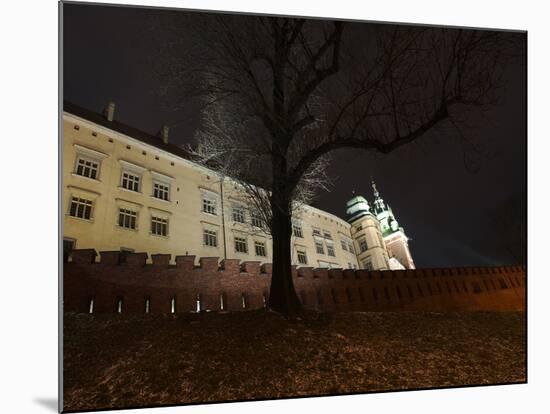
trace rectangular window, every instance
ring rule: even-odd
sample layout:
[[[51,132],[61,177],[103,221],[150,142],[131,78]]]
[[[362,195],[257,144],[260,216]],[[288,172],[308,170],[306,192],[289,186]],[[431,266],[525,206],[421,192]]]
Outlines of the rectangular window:
[[[300,223],[293,223],[292,227],[293,229],[293,234],[294,236],[299,238],[303,238],[303,234],[302,227]]]
[[[169,201],[169,196],[170,188],[168,184],[161,183],[157,182],[153,182],[153,197],[159,199],[167,201]]]
[[[313,235],[321,236],[321,234],[320,229],[314,228],[313,229]]]
[[[235,247],[235,251],[241,253],[246,253],[248,252],[247,247],[247,242],[246,238],[239,237],[235,237],[234,239]]]
[[[325,230],[323,234],[326,239],[328,239],[332,240],[332,237],[330,232],[326,231]]]
[[[216,200],[206,197],[203,196],[202,205],[202,211],[206,213],[216,215]]]
[[[81,156],[79,156],[77,160],[75,173],[81,176],[93,179],[97,179],[98,176],[99,164],[98,162]]]
[[[244,223],[245,221],[245,212],[243,208],[241,207],[234,207],[232,211],[233,219],[233,221],[241,223]]]
[[[371,260],[367,260],[363,262],[363,265],[364,269],[371,271],[374,270],[373,265]]]
[[[363,252],[364,252],[368,250],[368,247],[366,239],[362,239],[359,241],[360,251]]]
[[[315,242],[316,250],[317,254],[324,254],[324,250],[323,243],[319,241],[317,241]]]
[[[260,228],[262,227],[262,221],[260,213],[256,212],[252,212],[251,215],[251,222],[252,226]]]
[[[266,252],[265,243],[261,242],[255,242],[255,250],[256,256],[266,257]]]
[[[342,250],[346,251],[348,250],[347,247],[347,243],[345,241],[341,241],[341,246]]]
[[[136,229],[136,226],[137,212],[122,208],[119,208],[118,225],[119,226],[125,228],[132,229]]]
[[[86,219],[88,220],[91,219],[92,201],[77,197],[72,197],[72,199],[69,212],[70,216]]]
[[[152,234],[156,235],[167,236],[168,232],[168,220],[164,218],[151,216],[151,230]]]
[[[205,246],[216,247],[217,247],[217,232],[209,230],[204,230],[203,235],[203,242]]]
[[[301,264],[307,264],[307,259],[306,252],[304,251],[297,251],[298,262]]]
[[[122,179],[121,186],[126,189],[137,192],[140,192],[140,182],[141,178],[139,175],[125,171],[123,171],[122,175]]]
[[[327,254],[330,256],[335,257],[335,252],[333,244],[327,242]]]
[[[354,248],[352,243],[349,243],[348,245],[348,249],[350,253],[355,254]]]

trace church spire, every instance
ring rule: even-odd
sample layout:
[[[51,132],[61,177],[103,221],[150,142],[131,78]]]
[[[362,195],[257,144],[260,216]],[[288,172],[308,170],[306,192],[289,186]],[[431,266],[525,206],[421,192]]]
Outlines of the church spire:
[[[381,212],[385,210],[385,207],[383,199],[381,198],[378,190],[374,180],[371,176],[371,180],[374,197],[374,202],[375,210],[377,213]]]

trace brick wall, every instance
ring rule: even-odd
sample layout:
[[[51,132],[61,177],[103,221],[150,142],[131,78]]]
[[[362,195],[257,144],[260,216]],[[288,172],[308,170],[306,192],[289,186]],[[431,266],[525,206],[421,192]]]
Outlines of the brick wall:
[[[170,265],[171,255],[156,254],[151,256],[152,264],[146,264],[147,253],[132,253],[126,255],[125,263],[119,264],[119,252],[100,252],[99,262],[94,249],[72,251],[72,261],[64,264],[64,311],[89,312],[92,299],[94,312],[117,312],[119,305],[124,313],[144,313],[148,301],[150,312],[157,313],[182,312],[201,310],[218,311],[222,310],[237,311],[262,308],[269,295],[272,265],[255,262],[240,262],[235,259],[219,261],[218,257],[204,257],[199,260],[200,266],[194,266],[195,256],[176,256],[174,265]],[[300,268],[293,267],[294,286],[305,308],[329,311],[397,311],[420,310],[426,311],[525,310],[526,271],[524,266],[492,267],[481,267],[384,271]]]

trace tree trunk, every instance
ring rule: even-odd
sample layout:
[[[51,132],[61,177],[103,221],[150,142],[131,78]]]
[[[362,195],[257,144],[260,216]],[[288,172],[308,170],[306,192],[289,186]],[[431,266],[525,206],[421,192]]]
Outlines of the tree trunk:
[[[271,196],[272,222],[273,261],[272,272],[272,277],[269,300],[269,308],[288,317],[294,317],[299,316],[302,312],[302,307],[295,291],[292,277],[291,258],[291,233],[292,229],[291,218],[291,203],[289,194],[291,193],[287,187],[286,174],[286,160],[282,157],[274,160],[273,170],[274,176],[274,183]]]

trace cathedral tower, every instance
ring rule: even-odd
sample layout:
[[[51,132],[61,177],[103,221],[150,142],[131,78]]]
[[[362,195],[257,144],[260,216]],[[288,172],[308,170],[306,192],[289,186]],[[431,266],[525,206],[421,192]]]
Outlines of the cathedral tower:
[[[382,235],[380,224],[375,215],[370,211],[370,207],[367,201],[363,196],[355,196],[347,202],[346,218],[351,225],[351,234],[354,241],[355,249],[360,268],[371,270],[385,270],[390,269],[389,262],[389,258]]]
[[[380,195],[375,183],[372,180],[372,186],[374,198],[374,213],[380,224],[380,227],[390,260],[390,268],[397,269],[403,267],[407,269],[414,269],[415,265],[410,252],[408,244],[409,239],[405,233],[403,227],[401,227],[396,219],[390,206],[386,204]]]

